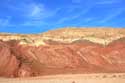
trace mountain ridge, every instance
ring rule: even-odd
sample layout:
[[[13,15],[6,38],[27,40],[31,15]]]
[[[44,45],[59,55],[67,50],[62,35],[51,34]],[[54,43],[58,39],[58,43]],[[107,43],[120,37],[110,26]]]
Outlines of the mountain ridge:
[[[78,40],[88,40],[94,43],[98,43],[103,45],[107,45],[112,42],[112,41],[117,40],[123,37],[125,37],[125,29],[123,28],[61,28],[59,29],[51,30],[49,31],[37,34],[17,34],[5,33],[1,33],[0,35],[0,39],[4,41],[14,40],[18,40],[22,43],[20,44],[34,45],[38,46],[41,45],[45,45],[44,40],[50,40],[62,42],[66,43],[70,43],[75,41]],[[25,40],[27,41],[24,41]],[[30,43],[27,43],[28,42]]]

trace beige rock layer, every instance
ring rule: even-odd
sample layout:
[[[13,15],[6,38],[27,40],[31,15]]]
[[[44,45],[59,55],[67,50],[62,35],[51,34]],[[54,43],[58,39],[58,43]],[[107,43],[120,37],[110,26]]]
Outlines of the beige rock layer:
[[[92,42],[97,43],[104,45],[107,45],[113,41],[121,38],[125,37],[125,29],[123,28],[60,28],[62,29],[52,30],[51,30],[47,32],[39,34],[13,34],[1,33],[0,35],[0,39],[4,41],[13,40],[19,40],[20,42],[20,44],[34,45],[38,46],[41,45],[45,45],[44,39],[45,40],[51,40],[58,41],[66,43],[70,43],[77,40],[88,40]]]

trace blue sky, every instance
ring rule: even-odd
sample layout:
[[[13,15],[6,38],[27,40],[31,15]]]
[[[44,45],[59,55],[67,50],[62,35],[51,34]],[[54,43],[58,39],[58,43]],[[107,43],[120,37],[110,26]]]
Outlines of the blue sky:
[[[114,28],[121,27],[125,27],[125,0],[0,0],[0,32],[20,33],[38,33],[46,31],[53,29],[65,27],[89,27],[116,27]]]

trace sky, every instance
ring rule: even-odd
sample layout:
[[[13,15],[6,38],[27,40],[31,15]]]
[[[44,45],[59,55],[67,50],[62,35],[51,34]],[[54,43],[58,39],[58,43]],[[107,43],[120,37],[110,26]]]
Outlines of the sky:
[[[39,33],[54,29],[66,27],[109,27],[120,28],[118,27],[124,28],[125,26],[125,0],[0,0],[0,32],[17,33]]]

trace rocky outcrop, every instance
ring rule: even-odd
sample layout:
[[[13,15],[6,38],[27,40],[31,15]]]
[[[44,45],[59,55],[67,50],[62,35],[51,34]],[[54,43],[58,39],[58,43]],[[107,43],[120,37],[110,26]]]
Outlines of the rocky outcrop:
[[[2,76],[13,77],[18,68],[20,62],[19,61],[16,57],[11,51],[10,45],[9,47],[6,43],[5,43],[1,41],[0,42],[0,75]]]
[[[109,35],[108,36],[100,33],[100,34],[101,35],[97,34],[92,38],[95,40],[87,39],[89,34],[91,33],[86,33],[86,36],[84,32],[83,32],[83,36],[82,38],[82,33],[80,31],[80,35],[76,34],[77,29],[73,30],[74,33],[75,31],[75,35],[73,34],[75,37],[71,39],[71,31],[69,35],[65,36],[65,38],[63,37],[64,35],[57,37],[56,36],[59,36],[60,33],[58,29],[56,33],[54,33],[50,32],[52,35],[55,34],[55,37],[51,37],[50,38],[49,33],[29,36],[31,35],[23,35],[23,39],[19,34],[18,37],[20,39],[14,39],[13,35],[10,36],[11,39],[6,39],[6,34],[4,39],[3,35],[2,35],[0,43],[0,76],[7,77],[21,77],[38,76],[54,74],[65,74],[78,73],[76,74],[83,73],[117,73],[122,72],[120,73],[125,73],[125,44],[124,29],[112,29],[110,30],[115,32],[115,33]],[[64,28],[64,32],[61,29],[61,33],[67,33]],[[108,43],[105,41],[109,41],[108,39],[113,39]],[[104,29],[100,29],[99,32],[100,32]],[[90,28],[88,31],[92,32]],[[49,38],[47,39],[46,37],[45,39],[45,35]],[[99,43],[99,41],[102,42],[103,40],[103,43]],[[78,39],[74,39],[77,37],[78,35]],[[40,42],[37,45],[36,42]],[[121,31],[121,33],[117,33]],[[84,31],[85,29],[82,30]]]

